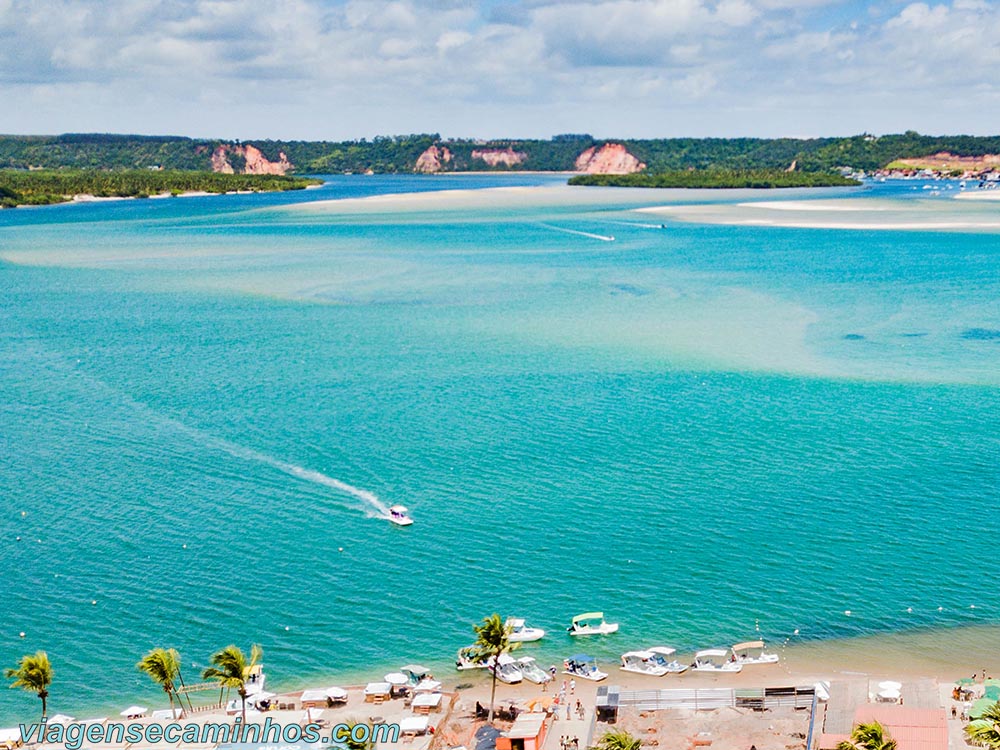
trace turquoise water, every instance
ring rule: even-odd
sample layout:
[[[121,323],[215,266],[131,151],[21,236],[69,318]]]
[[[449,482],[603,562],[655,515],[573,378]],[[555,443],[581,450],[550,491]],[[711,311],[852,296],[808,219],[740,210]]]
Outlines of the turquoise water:
[[[657,202],[644,194],[548,191],[556,177],[338,178],[310,193],[113,203],[0,212],[0,547],[2,551],[0,665],[43,647],[57,670],[50,706],[80,717],[161,698],[133,666],[150,646],[177,646],[191,677],[223,645],[262,643],[270,682],[280,687],[345,682],[420,660],[447,672],[454,651],[471,640],[471,624],[493,610],[521,615],[553,632],[529,652],[551,661],[582,649],[609,660],[628,649],[661,642],[685,649],[727,644],[759,630],[772,641],[817,640],[1000,620],[992,569],[1000,470],[1000,235],[788,229],[667,223],[627,209]],[[468,204],[304,212],[286,207],[296,201],[495,185],[542,185],[537,195]],[[561,632],[574,614],[597,608],[622,625],[619,636],[579,644]],[[0,689],[0,727],[36,714],[36,698]],[[380,502],[408,504],[418,523],[402,530],[378,518]],[[869,192],[825,194],[914,199],[892,185]]]

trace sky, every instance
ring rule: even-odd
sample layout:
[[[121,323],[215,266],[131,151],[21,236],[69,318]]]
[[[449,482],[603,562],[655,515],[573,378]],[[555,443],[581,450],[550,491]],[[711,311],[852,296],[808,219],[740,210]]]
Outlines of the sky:
[[[752,136],[822,136],[900,132],[996,134],[1000,123],[1000,0],[879,0],[484,0],[478,3],[439,0],[0,0],[0,133],[104,132],[183,135],[208,138],[337,140],[405,133],[439,133],[446,137],[546,137],[560,133],[590,133],[597,137]]]

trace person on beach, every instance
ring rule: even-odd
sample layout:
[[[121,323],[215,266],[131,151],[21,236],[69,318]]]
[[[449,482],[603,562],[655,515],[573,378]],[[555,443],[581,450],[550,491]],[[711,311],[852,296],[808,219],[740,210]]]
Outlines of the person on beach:
[[[571,695],[575,694],[575,678],[571,678],[570,683],[570,693]]]

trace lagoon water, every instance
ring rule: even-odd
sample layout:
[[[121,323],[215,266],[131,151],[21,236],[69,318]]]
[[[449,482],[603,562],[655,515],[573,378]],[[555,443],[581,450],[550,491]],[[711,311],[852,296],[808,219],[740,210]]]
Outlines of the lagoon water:
[[[553,662],[582,649],[610,661],[626,650],[662,642],[685,650],[731,643],[759,632],[773,642],[827,642],[850,637],[1000,623],[1000,597],[992,580],[1000,483],[1000,235],[966,226],[961,232],[736,225],[633,211],[667,203],[708,202],[733,207],[752,194],[568,189],[559,176],[333,177],[322,189],[292,194],[113,202],[0,212],[0,664],[10,667],[23,652],[47,649],[56,670],[50,708],[82,717],[163,700],[133,665],[153,645],[179,647],[190,682],[214,649],[260,642],[272,687],[345,683],[417,660],[446,673],[455,651],[471,640],[471,624],[492,611],[519,614],[552,634],[530,652]],[[823,199],[947,217],[957,202],[888,183],[872,189],[782,193],[781,201]],[[621,635],[580,645],[562,633],[572,615],[594,609],[621,623]],[[0,727],[35,716],[37,699],[0,689]],[[417,523],[400,530],[379,517],[392,502],[409,505]],[[978,203],[963,212],[995,222],[1000,203]],[[422,195],[336,203],[320,201],[402,193]]]

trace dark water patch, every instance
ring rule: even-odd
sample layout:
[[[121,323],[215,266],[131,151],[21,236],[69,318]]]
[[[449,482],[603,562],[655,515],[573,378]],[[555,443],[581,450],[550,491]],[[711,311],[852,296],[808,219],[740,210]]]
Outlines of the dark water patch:
[[[975,327],[966,329],[961,333],[961,338],[969,340],[992,341],[1000,341],[1000,330],[988,328]]]
[[[652,293],[650,290],[637,286],[629,284],[611,284],[611,295],[625,294],[638,297],[642,296],[646,296]]]
[[[863,340],[866,338],[864,335],[855,333],[848,333],[843,336],[843,339],[851,341]]]
[[[898,335],[904,338],[916,338],[925,337],[928,335],[927,332],[906,332]]]

